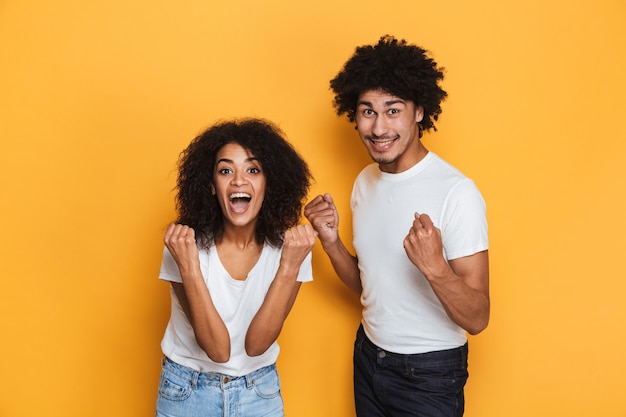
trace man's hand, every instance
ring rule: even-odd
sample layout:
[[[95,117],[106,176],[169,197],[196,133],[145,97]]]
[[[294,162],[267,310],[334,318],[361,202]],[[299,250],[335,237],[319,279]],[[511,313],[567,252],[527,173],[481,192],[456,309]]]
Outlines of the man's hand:
[[[441,276],[448,272],[450,268],[443,257],[443,253],[441,231],[435,227],[432,221],[428,215],[415,213],[415,218],[407,236],[404,241],[404,247],[409,259],[422,273],[428,279]]]
[[[338,226],[339,222],[338,213],[332,198],[327,192],[326,194],[317,196],[306,205],[304,211],[305,216],[309,221],[318,235],[323,246],[325,247],[336,243],[338,239]]]

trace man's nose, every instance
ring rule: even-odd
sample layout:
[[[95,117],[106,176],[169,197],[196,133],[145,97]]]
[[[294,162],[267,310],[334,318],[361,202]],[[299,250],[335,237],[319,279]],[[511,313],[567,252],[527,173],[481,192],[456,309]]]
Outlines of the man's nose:
[[[387,133],[388,129],[387,122],[384,117],[385,116],[378,116],[374,121],[373,126],[372,133],[377,136],[382,136]]]

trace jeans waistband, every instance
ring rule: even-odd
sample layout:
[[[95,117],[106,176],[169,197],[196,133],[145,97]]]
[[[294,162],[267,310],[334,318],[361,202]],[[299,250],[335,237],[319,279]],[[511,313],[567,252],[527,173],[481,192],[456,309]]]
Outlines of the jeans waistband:
[[[255,379],[259,378],[271,372],[276,372],[276,365],[274,364],[263,367],[242,376],[232,376],[224,374],[212,372],[204,372],[196,371],[183,365],[177,363],[163,355],[162,363],[163,367],[183,378],[190,380],[195,385],[209,385],[227,387],[225,386],[233,387],[243,385],[252,386]]]
[[[374,344],[366,335],[361,324],[357,333],[357,342],[364,353],[375,356],[378,363],[393,366],[402,366],[410,363],[414,365],[431,366],[439,366],[441,362],[456,361],[467,362],[468,344],[455,348],[416,354],[401,354],[388,351],[381,348]]]

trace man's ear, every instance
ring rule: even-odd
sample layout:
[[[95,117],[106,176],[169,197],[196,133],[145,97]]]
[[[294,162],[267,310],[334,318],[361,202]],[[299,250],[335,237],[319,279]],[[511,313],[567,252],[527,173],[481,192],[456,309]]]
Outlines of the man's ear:
[[[424,110],[422,106],[417,106],[415,112],[415,119],[417,123],[421,122],[423,120],[424,114]]]

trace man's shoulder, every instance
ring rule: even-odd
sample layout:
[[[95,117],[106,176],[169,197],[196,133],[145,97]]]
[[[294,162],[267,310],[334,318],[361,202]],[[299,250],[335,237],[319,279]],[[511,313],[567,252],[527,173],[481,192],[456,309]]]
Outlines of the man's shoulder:
[[[463,172],[451,163],[436,154],[431,152],[432,160],[430,165],[431,169],[436,170],[442,177],[453,178],[459,180],[468,178]]]
[[[358,174],[355,179],[355,183],[366,178],[375,178],[379,177],[379,175],[380,171],[377,164],[375,163],[371,163],[367,165],[366,165]]]

